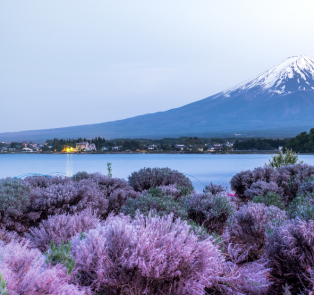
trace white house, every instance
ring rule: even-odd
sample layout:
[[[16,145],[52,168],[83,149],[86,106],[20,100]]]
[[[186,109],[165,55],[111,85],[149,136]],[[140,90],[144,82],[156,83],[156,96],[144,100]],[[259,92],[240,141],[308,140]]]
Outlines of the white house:
[[[175,146],[176,150],[178,148],[182,150],[184,149],[185,145],[181,144],[176,144]]]
[[[88,151],[96,151],[96,147],[95,144],[91,143],[93,144],[89,144],[89,147],[85,150]]]
[[[76,149],[80,151],[84,150],[85,151],[96,151],[96,147],[95,144],[91,143],[93,144],[89,144],[88,142],[79,142],[81,143],[76,143]]]
[[[25,148],[22,149],[23,152],[33,152],[33,149],[25,147]]]

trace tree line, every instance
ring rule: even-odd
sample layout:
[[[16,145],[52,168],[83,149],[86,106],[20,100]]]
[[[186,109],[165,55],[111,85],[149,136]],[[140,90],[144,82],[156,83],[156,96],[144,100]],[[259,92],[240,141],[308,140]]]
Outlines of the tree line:
[[[309,133],[305,132],[302,132],[295,137],[290,139],[289,140],[285,146],[286,147],[284,148],[291,149],[296,152],[301,153],[314,153],[314,128],[310,129]]]
[[[288,139],[250,139],[248,140],[240,141],[236,140],[233,146],[234,149],[239,150],[273,150],[278,149],[279,146],[284,146],[288,143]]]

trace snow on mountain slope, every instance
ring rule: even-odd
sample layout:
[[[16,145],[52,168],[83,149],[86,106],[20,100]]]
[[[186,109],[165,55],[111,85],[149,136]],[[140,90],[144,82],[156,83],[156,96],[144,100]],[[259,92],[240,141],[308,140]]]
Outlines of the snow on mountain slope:
[[[314,58],[302,55],[300,56],[289,57],[278,65],[250,80],[248,80],[237,85],[222,92],[223,95],[228,97],[233,94],[254,89],[260,93],[266,93],[272,95],[278,95],[291,93],[300,90],[314,90]]]

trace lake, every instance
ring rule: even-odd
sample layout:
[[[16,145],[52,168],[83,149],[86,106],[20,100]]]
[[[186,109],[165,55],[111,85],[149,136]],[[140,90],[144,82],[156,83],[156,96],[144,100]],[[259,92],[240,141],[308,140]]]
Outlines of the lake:
[[[54,172],[59,172],[64,173],[70,176],[79,171],[96,172],[107,174],[107,162],[112,162],[113,177],[126,179],[133,172],[145,167],[168,167],[184,173],[191,179],[196,190],[201,191],[203,186],[212,183],[220,183],[225,186],[227,186],[233,174],[243,170],[252,169],[259,166],[263,166],[271,157],[271,155],[259,154],[218,155],[206,154],[93,154],[22,154],[2,154],[0,157],[0,178],[13,177],[28,173],[35,173],[46,174]],[[303,155],[298,158],[309,164],[314,165],[314,155]]]

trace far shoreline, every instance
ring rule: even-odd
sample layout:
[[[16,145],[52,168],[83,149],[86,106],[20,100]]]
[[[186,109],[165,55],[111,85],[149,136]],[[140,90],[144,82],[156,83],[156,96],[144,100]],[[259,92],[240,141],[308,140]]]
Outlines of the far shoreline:
[[[239,151],[217,152],[163,152],[126,152],[122,151],[120,152],[9,152],[1,153],[0,151],[0,155],[20,155],[24,154],[43,155],[65,155],[69,154],[74,155],[72,154],[81,155],[104,155],[108,154],[113,155],[134,155],[141,154],[154,155],[152,154],[159,155],[164,154],[173,155],[177,154],[184,155],[193,155],[191,154],[200,155],[235,155],[252,154],[256,155],[257,154],[262,154],[260,155],[267,154],[271,155],[275,154],[279,154],[279,151]],[[299,153],[299,155],[314,155],[314,153]]]

